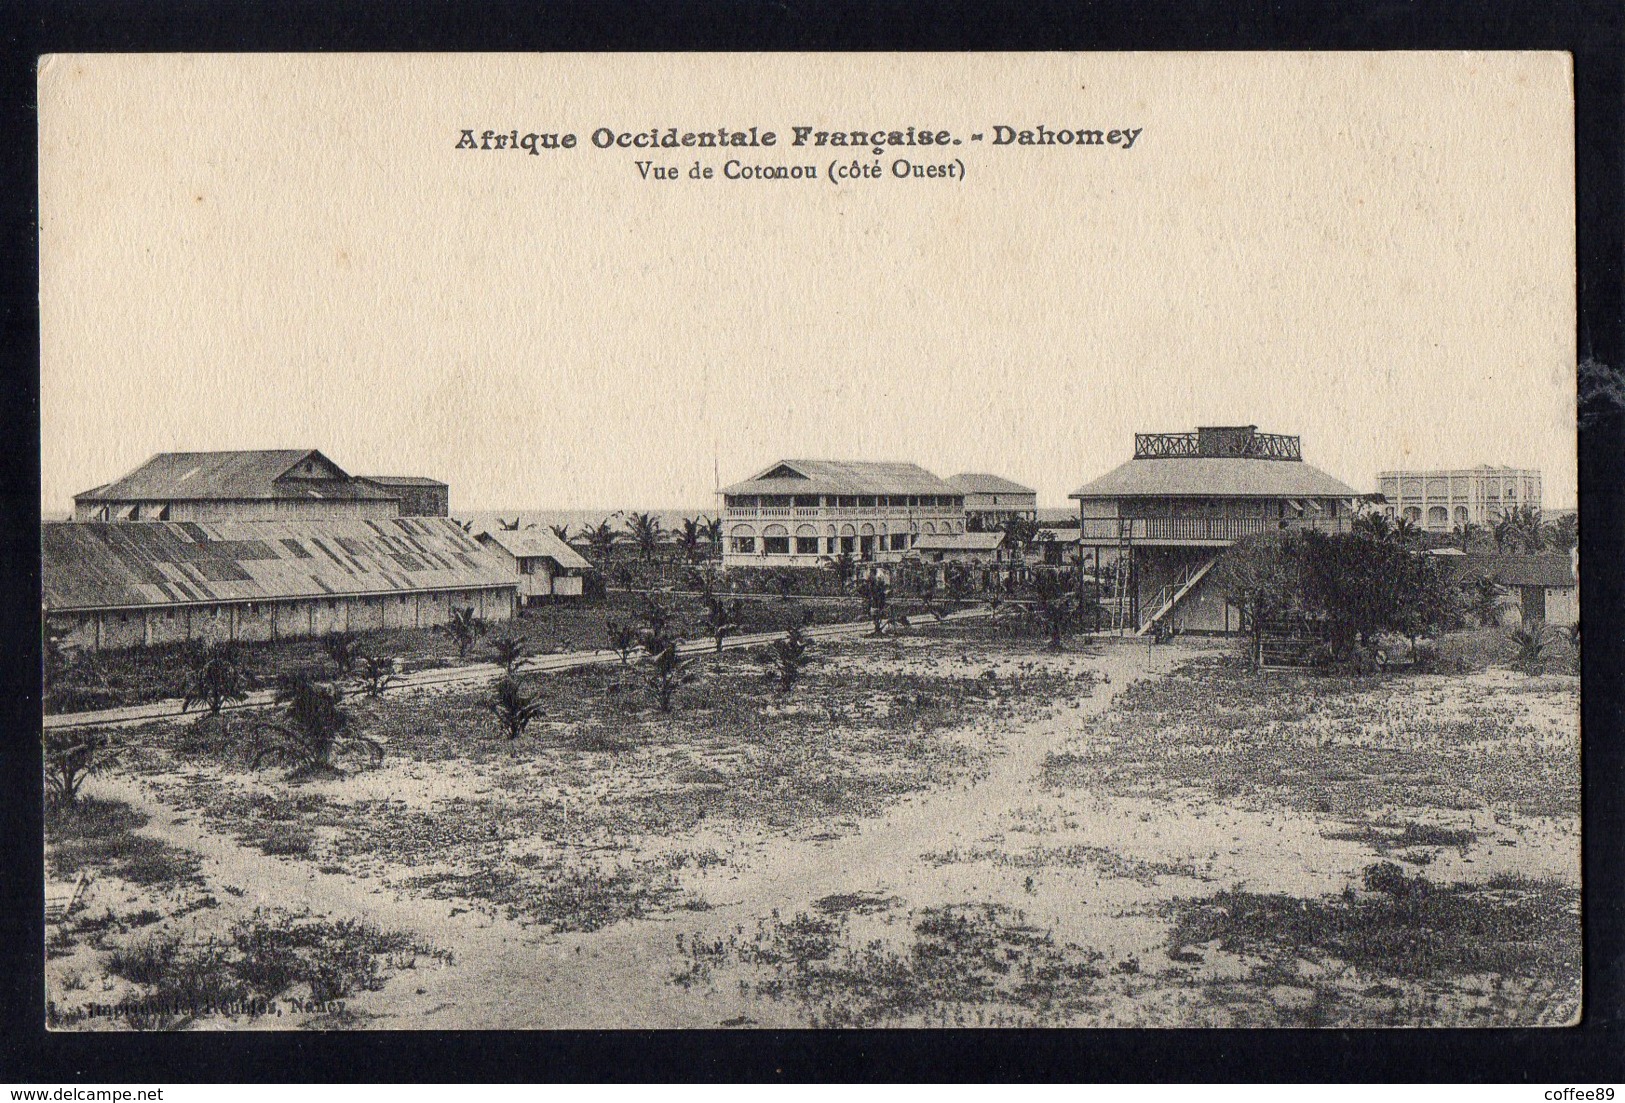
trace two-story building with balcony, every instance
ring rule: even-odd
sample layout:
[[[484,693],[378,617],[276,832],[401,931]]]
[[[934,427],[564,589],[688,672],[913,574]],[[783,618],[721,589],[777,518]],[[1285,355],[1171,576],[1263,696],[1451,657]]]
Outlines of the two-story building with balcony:
[[[1391,517],[1402,517],[1430,532],[1448,532],[1469,524],[1489,528],[1520,507],[1542,508],[1542,475],[1539,470],[1483,466],[1465,469],[1384,471],[1378,474],[1378,491],[1386,502],[1384,510]]]
[[[818,566],[825,559],[847,553],[861,563],[893,563],[901,560],[919,536],[965,532],[964,492],[913,463],[812,460],[781,460],[746,480],[723,488],[724,567]]]
[[[1134,458],[1069,495],[1080,503],[1080,549],[1086,568],[1103,581],[1102,598],[1110,628],[1144,634],[1161,621],[1176,631],[1224,633],[1241,630],[1241,616],[1206,579],[1223,552],[1241,538],[1255,533],[1304,528],[1347,532],[1362,496],[1346,484],[1303,461],[1298,436],[1260,433],[1255,426],[1199,428],[1193,432],[1135,434]]]

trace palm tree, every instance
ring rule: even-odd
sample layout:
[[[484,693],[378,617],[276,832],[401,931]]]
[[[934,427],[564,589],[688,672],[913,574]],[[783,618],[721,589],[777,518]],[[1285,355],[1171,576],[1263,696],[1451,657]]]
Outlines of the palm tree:
[[[505,521],[499,517],[497,519],[500,531],[516,531],[520,529],[522,517],[516,516],[512,522]]]
[[[1540,509],[1532,505],[1523,505],[1510,510],[1505,519],[1510,522],[1511,529],[1518,543],[1526,554],[1535,554],[1544,550],[1546,543],[1546,529],[1543,523]]]
[[[504,676],[497,684],[493,697],[486,706],[496,718],[510,741],[516,741],[531,721],[541,714],[544,704],[539,694],[527,695],[511,676]]]
[[[865,601],[867,614],[873,623],[873,636],[881,636],[888,619],[889,589],[885,581],[877,577],[866,581],[860,584],[860,592]]]
[[[676,642],[667,642],[659,651],[655,652],[653,661],[644,679],[655,696],[661,713],[669,713],[676,690],[682,685],[690,683],[696,679],[694,673],[688,669],[688,662],[678,654]]]
[[[569,528],[568,524],[554,524],[549,526],[550,531],[562,542],[569,544]]]
[[[1546,543],[1563,552],[1569,552],[1578,545],[1578,524],[1577,513],[1568,513],[1553,521],[1545,523],[1542,527]]]
[[[44,775],[49,805],[54,809],[60,810],[76,805],[82,783],[107,762],[112,744],[110,736],[101,730],[82,731],[55,729],[45,729],[42,734],[44,758]]]
[[[446,632],[452,636],[457,645],[459,658],[466,658],[468,650],[476,640],[485,633],[487,627],[484,621],[476,615],[472,607],[455,607],[450,610],[450,618],[443,627]]]
[[[1528,674],[1537,674],[1542,671],[1544,663],[1544,652],[1550,642],[1551,638],[1545,625],[1538,620],[1516,628],[1508,632],[1508,638],[1515,646],[1514,666]]]
[[[1035,600],[1033,611],[1049,637],[1048,648],[1053,651],[1063,650],[1062,638],[1075,607],[1076,595],[1066,581],[1058,572],[1040,571],[1034,577],[1032,586]]]
[[[630,658],[638,646],[638,634],[631,626],[612,620],[606,620],[606,632],[610,649],[618,655],[623,669],[629,665]]]
[[[723,522],[721,518],[713,518],[706,521],[702,529],[702,533],[706,541],[710,542],[713,557],[720,558],[722,550],[723,530]]]
[[[1475,617],[1483,627],[1489,627],[1500,623],[1501,610],[1509,603],[1506,591],[1490,577],[1484,576],[1474,580],[1469,597],[1469,605]]]
[[[804,669],[811,661],[809,654],[810,644],[800,624],[792,624],[783,639],[775,640],[772,646],[771,667],[768,672],[768,677],[775,677],[780,691],[788,693],[799,679]]]
[[[257,767],[269,759],[291,765],[293,777],[337,772],[333,764],[334,754],[349,750],[363,750],[375,764],[382,759],[383,749],[379,741],[350,731],[350,715],[341,707],[342,691],[339,687],[318,685],[300,674],[279,679],[276,702],[285,706],[284,722],[261,721],[262,743],[252,762]]]
[[[826,567],[835,575],[840,592],[844,594],[848,585],[856,573],[857,567],[856,562],[851,552],[843,550],[837,555],[830,557],[826,557],[823,561]]]
[[[368,697],[379,698],[388,687],[397,681],[395,662],[393,659],[370,655],[362,655],[360,659],[361,681]]]
[[[1414,545],[1419,543],[1422,531],[1419,525],[1409,517],[1401,515],[1394,519],[1392,527],[1392,539],[1398,543],[1406,545]]]
[[[704,537],[705,517],[685,518],[682,523],[682,528],[678,536],[678,541],[687,562],[692,563],[698,558],[700,546]]]
[[[595,525],[585,527],[581,535],[595,555],[601,558],[607,556],[619,541],[621,534],[612,524],[614,518],[620,516],[619,511],[605,518]]]
[[[628,534],[646,561],[652,560],[664,536],[659,518],[649,512],[629,514],[627,518],[627,530]]]
[[[1480,526],[1472,522],[1465,522],[1453,527],[1452,532],[1456,539],[1459,549],[1465,553],[1470,551],[1481,540],[1485,530]]]
[[[1387,540],[1393,537],[1395,524],[1389,516],[1374,510],[1365,510],[1358,515],[1351,524],[1351,531],[1362,534],[1377,540]]]
[[[701,619],[701,623],[711,635],[715,643],[715,649],[718,654],[722,650],[725,637],[740,628],[741,602],[736,600],[727,605],[714,594],[706,594],[706,611]]]
[[[528,651],[526,641],[521,637],[509,633],[492,640],[492,655],[497,664],[503,667],[506,673],[511,676],[516,666],[527,657]]]
[[[322,648],[334,664],[340,677],[347,677],[352,673],[359,658],[359,651],[355,634],[347,631],[334,630],[327,633],[322,640]]]
[[[194,704],[206,706],[210,717],[218,719],[226,702],[245,699],[254,679],[243,663],[240,651],[234,643],[216,642],[189,649],[184,696],[181,711],[185,714]]]

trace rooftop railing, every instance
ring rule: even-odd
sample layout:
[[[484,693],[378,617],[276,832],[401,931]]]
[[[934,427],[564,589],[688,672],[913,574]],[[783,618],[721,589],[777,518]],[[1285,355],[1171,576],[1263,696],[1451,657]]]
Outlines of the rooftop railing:
[[[1198,431],[1177,433],[1136,433],[1134,459],[1165,458],[1244,458],[1301,461],[1300,437],[1293,435],[1227,430],[1216,431]]]

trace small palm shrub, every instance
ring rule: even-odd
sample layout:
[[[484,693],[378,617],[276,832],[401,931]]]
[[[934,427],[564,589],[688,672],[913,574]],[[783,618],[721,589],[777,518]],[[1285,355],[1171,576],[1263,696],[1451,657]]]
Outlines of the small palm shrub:
[[[342,691],[339,687],[320,685],[301,675],[283,676],[278,685],[275,701],[285,707],[282,721],[261,721],[259,747],[253,759],[255,768],[271,760],[291,767],[291,776],[298,777],[338,773],[332,762],[337,753],[362,752],[374,763],[382,760],[383,748],[375,739],[352,732],[350,715],[341,707]]]
[[[495,662],[503,668],[507,674],[512,675],[516,666],[528,656],[526,641],[522,638],[509,633],[497,638],[492,642],[492,656]]]
[[[650,664],[645,675],[645,682],[655,697],[659,710],[664,713],[670,713],[676,691],[680,686],[694,682],[696,676],[689,668],[688,661],[678,654],[676,642],[667,642],[661,650],[653,653],[653,660]]]
[[[800,625],[791,625],[784,638],[773,641],[769,661],[771,665],[766,675],[776,680],[779,690],[789,693],[801,676],[804,669],[812,660],[809,654],[810,644]]]
[[[382,696],[385,690],[398,681],[394,659],[371,655],[361,655],[359,665],[359,674],[366,696],[377,699]]]
[[[707,593],[705,597],[706,611],[701,619],[701,623],[712,637],[715,644],[715,650],[720,654],[726,636],[737,631],[740,626],[742,607],[741,602],[737,600],[726,604],[713,593]]]
[[[450,617],[443,628],[453,638],[458,650],[459,658],[466,658],[469,650],[477,639],[484,635],[487,626],[483,619],[479,618],[472,607],[464,607],[450,609]]]
[[[55,810],[62,810],[76,805],[80,789],[87,778],[101,768],[111,757],[111,738],[104,732],[48,729],[43,732],[44,776],[48,806]]]
[[[188,648],[182,711],[187,712],[195,705],[205,706],[210,716],[218,718],[226,702],[245,699],[254,679],[244,664],[239,650],[234,643],[218,642]]]
[[[509,741],[515,741],[522,735],[532,720],[543,711],[543,703],[539,694],[527,695],[511,676],[504,676],[496,685],[493,697],[487,704]]]
[[[353,632],[335,630],[327,633],[321,640],[322,649],[334,664],[339,677],[348,677],[353,673],[360,657],[356,636]]]
[[[631,656],[639,646],[637,633],[631,626],[612,620],[606,620],[606,631],[609,649],[618,655],[623,669],[629,665]]]
[[[1515,648],[1513,663],[1515,667],[1530,674],[1540,673],[1543,667],[1546,648],[1550,642],[1550,636],[1545,626],[1537,621],[1514,629],[1508,633],[1508,638]]]

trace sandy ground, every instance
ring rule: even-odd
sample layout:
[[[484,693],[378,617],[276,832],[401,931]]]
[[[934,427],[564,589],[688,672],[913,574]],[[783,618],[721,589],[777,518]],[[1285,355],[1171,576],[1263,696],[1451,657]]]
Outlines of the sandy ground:
[[[144,831],[202,856],[206,879],[223,887],[226,914],[264,906],[328,917],[365,919],[387,929],[409,931],[452,953],[454,961],[396,972],[380,990],[356,994],[348,1003],[353,1025],[385,1029],[805,1026],[807,1011],[793,1000],[763,999],[732,974],[685,987],[672,982],[687,960],[681,946],[743,934],[771,917],[790,915],[834,894],[872,894],[890,905],[852,920],[854,934],[894,941],[921,908],[995,900],[1020,909],[1028,923],[1105,955],[1107,962],[1135,961],[1142,969],[1109,977],[1089,1015],[1064,1020],[1074,1025],[1199,1025],[1211,1011],[1191,1005],[1189,993],[1149,978],[1169,968],[1159,904],[1175,896],[1201,896],[1230,886],[1307,896],[1341,891],[1374,856],[1368,844],[1325,838],[1334,820],[1202,801],[1120,799],[1076,789],[1043,790],[1036,780],[1045,755],[1063,748],[1129,684],[1165,674],[1202,645],[1112,644],[1092,654],[1033,655],[1033,661],[1102,675],[1092,695],[998,732],[998,752],[985,776],[904,799],[881,816],[809,837],[807,832],[720,838],[709,832],[670,841],[687,849],[727,848],[725,864],[682,872],[685,893],[709,903],[709,911],[675,911],[617,923],[596,932],[550,935],[507,918],[397,891],[376,877],[321,872],[313,862],[266,856],[208,828],[196,813],[176,813],[142,780],[116,774],[92,780],[92,793],[128,802],[152,817]],[[1481,833],[1467,850],[1440,849],[1429,856],[1428,876],[1444,880],[1513,872],[1578,882],[1578,824],[1461,811],[1449,822]],[[346,780],[352,797],[383,794],[415,802],[490,783],[467,771],[430,778],[423,763]],[[935,663],[940,655],[884,654],[871,661]],[[280,1019],[257,1026],[297,1025]]]

